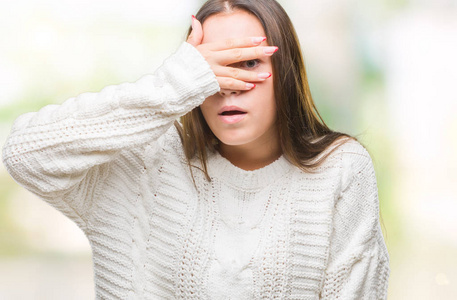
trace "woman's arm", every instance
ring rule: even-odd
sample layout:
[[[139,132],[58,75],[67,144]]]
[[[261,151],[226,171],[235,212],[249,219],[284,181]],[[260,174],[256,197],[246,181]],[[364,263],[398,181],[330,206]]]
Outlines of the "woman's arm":
[[[153,74],[144,76],[134,83],[126,83],[106,87],[98,93],[84,93],[74,98],[69,99],[61,105],[49,105],[37,112],[22,115],[15,122],[11,132],[3,148],[3,161],[7,170],[18,183],[50,203],[77,223],[81,228],[85,226],[92,203],[92,199],[97,187],[108,172],[109,165],[122,151],[127,150],[134,156],[140,156],[142,147],[156,140],[172,125],[175,120],[203,102],[205,98],[215,93],[222,88],[230,88],[236,90],[251,90],[254,85],[246,82],[262,81],[266,79],[255,72],[251,72],[230,67],[231,63],[273,55],[260,46],[265,37],[247,37],[213,43],[201,44],[203,37],[203,31],[200,23],[194,17],[192,25],[194,29],[188,40]]]
[[[24,114],[15,121],[10,134],[3,148],[3,162],[11,176],[21,185],[58,208],[80,225],[84,226],[95,188],[102,178],[109,164],[123,149],[138,149],[155,140],[165,132],[177,118],[199,105],[208,97],[219,90],[219,85],[209,65],[194,47],[187,43],[183,43],[176,53],[167,59],[153,75],[145,75],[135,82],[108,86],[97,93],[84,93],[59,105],[49,105],[36,112]]]
[[[343,154],[342,189],[335,205],[333,227],[331,238],[329,261],[321,294],[321,299],[386,299],[389,273],[389,257],[379,223],[379,203],[375,172],[371,158],[365,148],[357,143],[354,148]]]

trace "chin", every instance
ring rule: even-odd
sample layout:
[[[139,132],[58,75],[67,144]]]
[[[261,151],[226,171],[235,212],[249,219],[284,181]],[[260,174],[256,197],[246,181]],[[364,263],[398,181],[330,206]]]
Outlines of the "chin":
[[[246,144],[250,142],[252,140],[246,137],[236,136],[232,134],[223,134],[221,135],[216,135],[216,136],[220,142],[221,143],[228,146],[238,146]]]

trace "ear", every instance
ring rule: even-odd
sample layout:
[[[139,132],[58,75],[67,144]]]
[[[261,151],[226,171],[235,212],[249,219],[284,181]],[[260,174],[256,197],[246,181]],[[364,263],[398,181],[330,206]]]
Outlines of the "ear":
[[[203,39],[203,31],[201,23],[194,17],[196,16],[192,16],[192,30],[187,40],[187,42],[194,46],[195,47],[201,44],[201,43]]]

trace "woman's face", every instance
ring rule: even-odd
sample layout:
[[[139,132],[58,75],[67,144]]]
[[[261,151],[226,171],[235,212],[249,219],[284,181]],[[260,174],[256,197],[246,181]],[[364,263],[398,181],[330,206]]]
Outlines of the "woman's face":
[[[254,150],[259,148],[264,151],[270,147],[275,149],[279,140],[276,127],[276,108],[273,85],[273,76],[262,82],[256,82],[256,87],[248,91],[222,90],[218,93],[206,99],[201,107],[204,118],[212,131],[221,143],[221,151],[224,147],[239,146]],[[219,14],[209,17],[203,24],[203,43],[208,43],[220,40],[243,37],[255,37],[266,36],[263,27],[256,17],[244,11],[238,10],[231,14]],[[261,59],[237,63],[231,66],[260,73],[267,72],[272,73],[271,56],[261,58]],[[260,45],[267,46],[267,40]]]

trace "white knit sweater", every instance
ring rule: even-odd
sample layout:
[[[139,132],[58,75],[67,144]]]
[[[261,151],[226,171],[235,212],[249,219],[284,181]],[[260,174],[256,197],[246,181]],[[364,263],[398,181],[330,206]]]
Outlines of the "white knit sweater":
[[[191,44],[184,43],[153,75],[146,75],[135,82],[106,87],[98,93],[84,93],[59,105],[49,105],[37,112],[24,114],[17,119],[3,149],[3,161],[8,171],[17,182],[55,207],[75,222],[84,231],[92,247],[97,299],[386,299],[389,272],[388,255],[379,224],[376,177],[370,155],[359,143],[352,141],[338,148],[314,174],[306,173],[289,163],[283,156],[264,168],[253,171],[239,169],[217,153],[212,153],[208,159],[209,181],[195,168],[195,187],[185,160],[180,140],[173,122],[220,89],[209,66]]]

